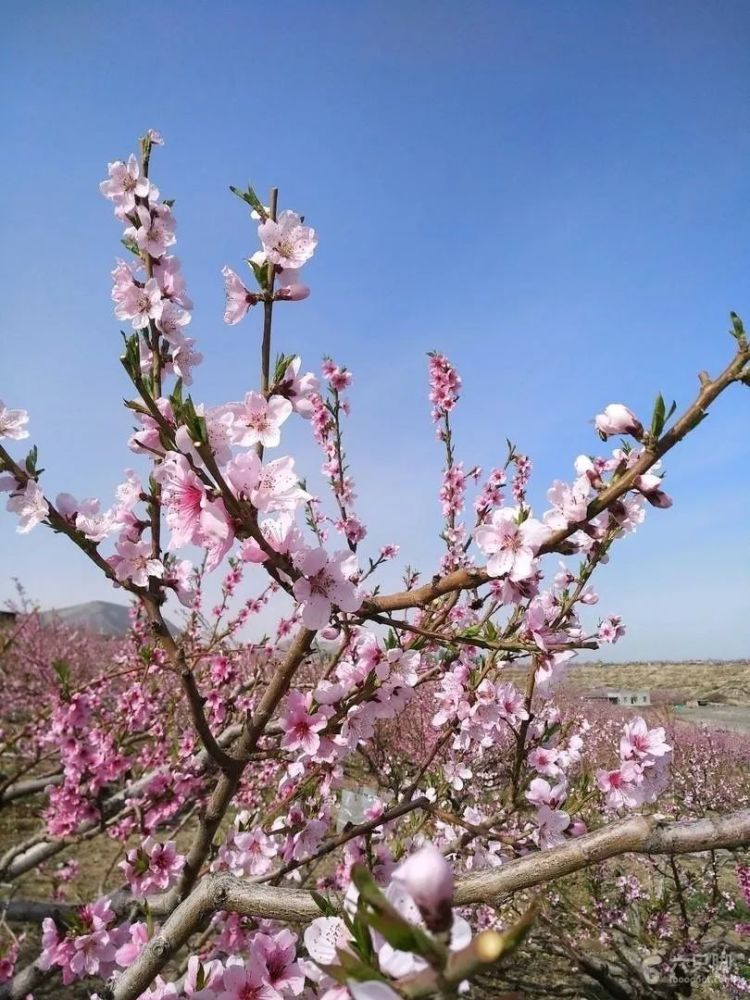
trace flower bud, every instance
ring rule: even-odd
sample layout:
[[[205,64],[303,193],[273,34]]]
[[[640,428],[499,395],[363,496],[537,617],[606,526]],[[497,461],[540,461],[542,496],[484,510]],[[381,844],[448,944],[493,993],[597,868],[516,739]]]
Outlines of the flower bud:
[[[620,403],[614,403],[606,406],[603,412],[595,417],[595,425],[600,437],[604,440],[613,435],[632,435],[639,440],[643,434],[643,426],[629,408]]]
[[[275,293],[274,298],[278,300],[295,301],[300,301],[306,299],[310,294],[310,288],[300,283],[293,283],[279,288]]]
[[[449,930],[452,924],[452,903],[454,886],[452,869],[442,854],[432,843],[427,843],[399,866],[393,874],[393,879],[399,882],[412,898],[417,906],[428,929],[434,932],[444,932]]]
[[[637,478],[635,486],[652,506],[663,509],[669,508],[672,504],[672,499],[666,492],[661,489],[662,480],[659,476],[649,473],[647,473]]]

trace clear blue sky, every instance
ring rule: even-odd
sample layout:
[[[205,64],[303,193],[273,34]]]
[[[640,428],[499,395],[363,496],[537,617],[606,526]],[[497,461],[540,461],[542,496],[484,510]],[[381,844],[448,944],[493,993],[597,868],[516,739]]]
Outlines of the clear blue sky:
[[[373,546],[398,541],[408,560],[430,573],[437,555],[439,455],[425,401],[425,352],[435,346],[449,354],[462,371],[466,391],[456,427],[464,460],[488,466],[500,458],[508,435],[534,458],[537,502],[553,477],[569,478],[576,454],[597,448],[589,419],[608,401],[623,401],[645,415],[658,389],[685,404],[695,391],[699,369],[717,370],[731,354],[727,315],[731,308],[750,317],[750,8],[746,2],[438,2],[240,2],[82,3],[21,3],[6,11],[1,73],[2,183],[0,398],[29,409],[49,491],[101,496],[107,504],[131,456],[123,443],[130,422],[117,401],[129,390],[117,360],[120,342],[108,292],[120,232],[97,188],[108,159],[124,157],[149,125],[163,130],[168,145],[155,155],[154,172],[164,196],[176,198],[180,254],[196,306],[191,330],[207,355],[194,394],[210,403],[237,397],[257,382],[258,323],[223,326],[220,267],[240,262],[257,245],[245,214],[226,188],[251,178],[262,189],[278,184],[283,205],[303,211],[320,233],[319,250],[309,270],[312,298],[280,312],[276,344],[314,364],[326,350],[353,369],[356,376],[349,446]],[[667,466],[674,509],[655,512],[600,574],[601,612],[622,612],[630,629],[615,657],[747,656],[750,649],[749,392],[732,392]],[[70,545],[43,529],[17,537],[12,516],[0,516],[0,598],[10,595],[14,575],[46,606],[116,596]],[[318,457],[308,448],[301,463],[313,469]]]

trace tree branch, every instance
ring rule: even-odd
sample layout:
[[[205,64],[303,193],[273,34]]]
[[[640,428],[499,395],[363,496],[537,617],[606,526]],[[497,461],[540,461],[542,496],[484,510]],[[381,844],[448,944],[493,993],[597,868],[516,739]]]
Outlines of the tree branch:
[[[750,809],[719,817],[666,824],[656,816],[634,816],[546,851],[525,856],[500,867],[473,873],[456,880],[455,905],[492,902],[502,895],[539,885],[613,857],[627,853],[672,855],[722,848],[730,849],[750,845]],[[135,1000],[207,917],[219,910],[296,923],[310,921],[321,914],[311,894],[303,890],[257,884],[222,873],[205,876],[189,896],[172,913],[132,966],[117,980],[112,993],[113,1000]],[[158,906],[152,911],[158,916]]]
[[[665,434],[656,442],[650,443],[630,469],[603,490],[588,506],[585,518],[553,533],[539,549],[539,555],[560,551],[570,536],[632,489],[637,479],[650,469],[703,419],[707,409],[725,389],[747,377],[747,367],[750,360],[750,346],[745,342],[741,342],[731,362],[716,379],[703,381],[698,395],[695,400]],[[454,571],[444,576],[435,576],[428,584],[406,591],[374,597],[365,602],[361,610],[362,615],[390,612],[418,607],[423,608],[442,596],[458,591],[476,588],[491,579],[485,568],[469,568]]]

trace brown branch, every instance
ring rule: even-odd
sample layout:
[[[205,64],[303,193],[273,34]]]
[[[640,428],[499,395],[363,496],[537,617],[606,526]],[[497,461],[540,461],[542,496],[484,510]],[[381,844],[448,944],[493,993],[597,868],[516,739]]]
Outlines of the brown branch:
[[[292,677],[310,650],[315,632],[301,627],[286,654],[284,662],[280,664],[267,686],[252,718],[243,730],[232,755],[237,762],[236,768],[229,773],[223,773],[216,786],[198,826],[177,887],[169,894],[173,905],[188,894],[196,884],[201,868],[209,854],[216,832],[237,791],[244,768],[278,705],[288,689]]]
[[[719,817],[666,824],[656,816],[634,816],[549,850],[527,855],[500,867],[472,873],[457,880],[455,895],[456,905],[494,902],[503,895],[542,884],[616,856],[628,853],[673,855],[722,848],[731,849],[750,845],[750,809]],[[310,892],[284,887],[269,887],[221,873],[204,876],[188,898],[175,909],[135,962],[115,983],[112,996],[116,1000],[135,1000],[207,917],[219,910],[290,922],[309,922],[321,913]],[[161,907],[157,900],[151,911],[158,917]]]
[[[192,671],[186,668],[182,672],[181,676],[194,724],[206,751],[224,773],[233,774],[240,766],[239,761],[223,750],[214,736],[205,715],[204,708],[205,699],[200,694]]]
[[[146,945],[138,958],[115,982],[112,993],[113,1000],[136,1000],[170,959],[174,956],[200,925],[218,909],[250,916],[258,916],[290,922],[307,922],[320,915],[320,910],[309,892],[293,889],[283,889],[250,883],[223,873],[205,876],[194,890],[174,911],[161,928]]]
[[[525,856],[500,867],[467,875],[458,882],[455,897],[456,904],[489,902],[504,894],[539,885],[616,856],[628,853],[674,855],[720,848],[736,848],[750,845],[750,809],[714,818],[666,824],[655,816],[633,816],[576,839],[572,839],[559,847]]]
[[[259,877],[254,880],[257,884],[274,881],[305,865],[309,864],[325,856],[355,838],[366,834],[416,809],[423,808],[430,808],[431,804],[428,799],[421,797],[412,801],[405,801],[375,818],[346,830],[327,841],[312,855],[303,859],[289,862],[278,870]]]
[[[695,400],[665,434],[656,442],[649,443],[631,468],[603,490],[588,506],[585,518],[553,533],[539,549],[539,555],[561,551],[570,536],[583,527],[593,518],[609,508],[621,497],[633,488],[637,479],[648,471],[701,421],[710,405],[733,383],[743,381],[750,358],[750,348],[746,342],[741,342],[732,361],[716,379],[703,381],[698,395]],[[428,584],[406,591],[374,597],[364,603],[362,614],[374,614],[418,607],[423,608],[446,594],[478,587],[491,579],[485,568],[469,568],[454,571],[444,576],[435,576]]]

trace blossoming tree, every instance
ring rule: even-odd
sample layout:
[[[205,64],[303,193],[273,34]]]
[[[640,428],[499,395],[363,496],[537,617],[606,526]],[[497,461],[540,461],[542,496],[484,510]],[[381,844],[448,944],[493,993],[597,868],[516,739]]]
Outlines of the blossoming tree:
[[[234,190],[255,220],[260,247],[247,258],[247,279],[225,266],[226,322],[262,321],[259,383],[240,400],[207,407],[187,393],[201,358],[189,330],[192,306],[177,257],[173,203],[161,197],[150,173],[151,154],[162,138],[152,130],[140,141],[140,155],[112,163],[100,190],[113,206],[127,256],[113,268],[114,315],[127,326],[121,362],[133,388],[131,449],[141,464],[126,472],[112,505],[45,491],[36,449],[14,456],[13,444],[28,437],[26,412],[0,402],[0,486],[21,533],[43,524],[72,543],[136,604],[130,638],[96,662],[39,655],[32,615],[5,642],[17,663],[0,741],[4,762],[0,807],[44,794],[42,826],[27,838],[18,837],[0,859],[0,883],[10,889],[32,871],[52,883],[52,899],[26,899],[9,890],[2,905],[7,921],[42,921],[40,953],[24,966],[16,940],[0,966],[0,997],[25,997],[40,984],[88,982],[98,998],[274,999],[301,995],[329,1000],[450,996],[509,957],[544,914],[544,893],[531,900],[526,890],[627,852],[664,856],[750,844],[749,810],[669,821],[654,806],[669,787],[672,746],[663,728],[631,716],[603,748],[585,717],[556,703],[555,684],[577,651],[616,642],[625,627],[613,614],[587,628],[581,611],[598,603],[591,578],[619,540],[636,530],[649,509],[670,507],[659,470],[663,457],[697,427],[719,395],[736,384],[750,384],[750,349],[739,317],[731,316],[735,353],[720,375],[701,374],[696,400],[679,416],[659,397],[648,425],[622,404],[609,404],[594,421],[605,452],[577,456],[572,481],[551,484],[548,508],[535,516],[526,497],[532,462],[514,447],[488,472],[459,461],[451,420],[462,386],[456,368],[439,352],[429,356],[429,399],[444,462],[440,492],[445,550],[439,568],[423,578],[407,566],[402,591],[383,592],[377,572],[399,553],[395,544],[370,549],[344,445],[352,373],[327,357],[316,377],[287,346],[271,363],[275,311],[310,295],[300,272],[316,251],[317,235],[296,212],[278,209],[276,189],[265,206],[252,188]],[[304,420],[322,454],[326,496],[313,494],[293,458],[277,452],[289,421]],[[93,840],[115,854],[100,892],[75,905],[65,899]],[[283,609],[273,636],[247,643],[239,633],[270,600]],[[358,815],[344,813],[338,792],[365,783],[373,792]],[[185,629],[174,636],[163,614],[170,595],[186,608]],[[203,578],[222,567],[221,597],[216,607],[205,608]],[[40,662],[46,672],[35,704],[27,697]]]

